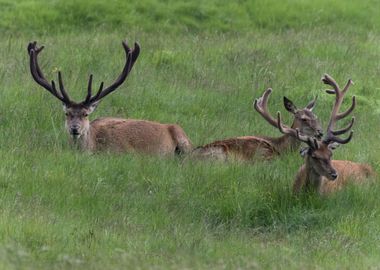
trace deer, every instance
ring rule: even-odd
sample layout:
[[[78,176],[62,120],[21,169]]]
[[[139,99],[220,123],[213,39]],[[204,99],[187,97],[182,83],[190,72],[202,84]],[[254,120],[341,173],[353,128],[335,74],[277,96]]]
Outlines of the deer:
[[[231,159],[254,162],[258,160],[270,160],[277,156],[297,149],[300,145],[299,140],[292,134],[286,134],[280,137],[254,136],[244,136],[215,141],[206,145],[195,148],[191,154],[192,157],[203,159],[208,159],[224,161]],[[317,97],[307,104],[305,108],[298,109],[290,99],[284,96],[283,101],[285,109],[293,115],[294,119],[291,127],[299,129],[302,133],[318,137],[322,136],[322,129],[319,121],[316,115],[312,112],[316,104]],[[260,98],[254,100],[253,106],[256,111],[271,125],[278,129],[277,120],[271,116],[268,110],[268,100],[272,92],[272,88],[268,88]]]
[[[106,151],[117,152],[133,152],[163,156],[189,153],[192,148],[191,142],[181,127],[176,124],[164,124],[152,121],[109,117],[99,118],[90,122],[89,116],[96,108],[102,99],[120,87],[126,79],[135,63],[140,53],[140,47],[138,43],[134,43],[134,49],[130,48],[125,40],[122,43],[126,57],[125,63],[121,73],[113,83],[106,88],[103,81],[95,94],[93,94],[92,83],[93,77],[92,73],[89,77],[87,89],[87,94],[84,100],[80,102],[76,102],[71,99],[65,89],[62,78],[61,71],[58,72],[59,91],[58,92],[54,79],[50,82],[46,79],[38,63],[38,56],[44,48],[44,46],[38,47],[36,42],[29,43],[27,49],[30,60],[30,68],[31,74],[36,83],[41,86],[62,102],[65,114],[65,126],[71,138],[71,141],[81,149],[90,152]]]
[[[291,134],[296,137],[299,141],[307,144],[306,148],[301,149],[301,155],[304,156],[304,163],[300,168],[297,173],[293,187],[293,193],[297,194],[308,191],[315,192],[322,194],[328,194],[339,190],[350,182],[358,183],[362,183],[368,178],[374,176],[375,174],[371,166],[367,164],[362,164],[346,160],[332,160],[332,152],[338,145],[345,144],[351,141],[353,134],[352,127],[355,121],[353,116],[347,126],[338,130],[334,130],[337,121],[347,117],[354,109],[356,104],[355,97],[353,95],[351,105],[345,112],[339,112],[343,99],[349,88],[353,83],[350,78],[342,90],[334,79],[326,73],[322,78],[323,83],[334,88],[325,91],[329,94],[335,94],[335,101],[325,135],[322,140],[305,134],[301,134],[300,130],[296,128],[289,128],[283,125],[281,119],[281,114],[277,112],[277,125],[280,131],[284,134]],[[344,139],[338,136],[346,133],[350,131],[348,137]]]

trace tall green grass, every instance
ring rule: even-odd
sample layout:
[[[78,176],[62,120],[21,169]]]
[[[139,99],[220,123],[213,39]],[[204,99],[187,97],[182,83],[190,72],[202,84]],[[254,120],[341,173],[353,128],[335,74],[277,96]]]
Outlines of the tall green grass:
[[[183,33],[226,32],[244,33],[251,30],[285,31],[291,29],[311,29],[317,27],[332,27],[341,31],[349,31],[356,30],[361,33],[361,29],[377,31],[380,25],[380,20],[376,13],[380,6],[378,1],[371,0],[365,1],[351,1],[347,3],[343,1],[332,1],[324,0],[320,1],[294,0],[279,1],[271,0],[264,1],[246,0],[235,1],[217,0],[206,1],[194,0],[190,1],[158,0],[128,1],[112,0],[108,1],[92,0],[77,1],[23,0],[17,1],[1,0],[0,27],[15,34],[32,32],[48,34],[66,31],[87,31],[91,29],[102,29],[106,30],[123,29],[142,29],[148,32],[179,32]]]
[[[29,41],[35,40],[46,47],[39,57],[47,78],[56,78],[58,69],[62,71],[66,88],[75,100],[84,99],[89,74],[94,73],[95,83],[111,83],[123,67],[122,39],[141,42],[142,52],[126,83],[117,91],[103,100],[92,117],[109,116],[152,120],[180,124],[196,146],[229,136],[258,135],[279,136],[279,132],[268,125],[252,108],[252,101],[270,86],[274,90],[269,103],[271,112],[280,110],[288,124],[292,119],[283,108],[281,97],[285,95],[301,107],[306,105],[315,95],[319,95],[316,112],[325,126],[333,103],[332,97],[323,93],[325,86],[319,81],[323,73],[330,73],[342,85],[350,77],[355,83],[349,94],[358,96],[354,140],[335,151],[334,158],[368,163],[379,171],[378,139],[379,129],[379,35],[377,31],[376,2],[347,2],[341,1],[312,3],[308,1],[262,2],[192,1],[184,3],[172,1],[127,2],[21,1],[1,1],[0,22],[2,32],[0,56],[0,158],[0,268],[7,269],[222,269],[300,269],[375,268],[379,266],[379,239],[380,221],[378,197],[380,186],[376,181],[360,186],[349,186],[340,192],[327,197],[311,194],[295,197],[290,193],[295,173],[303,162],[298,153],[290,153],[271,162],[241,163],[184,162],[176,158],[170,159],[127,154],[91,154],[79,152],[71,147],[63,126],[64,116],[61,103],[34,82],[29,74],[26,47]]]

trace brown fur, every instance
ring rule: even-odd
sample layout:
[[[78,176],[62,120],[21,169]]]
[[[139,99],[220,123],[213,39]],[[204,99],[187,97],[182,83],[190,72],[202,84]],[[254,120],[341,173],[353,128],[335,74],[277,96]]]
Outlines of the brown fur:
[[[295,151],[301,144],[297,139],[290,135],[287,134],[279,137],[253,136],[245,136],[232,138],[216,141],[194,149],[191,156],[201,159],[207,159],[221,160],[225,161],[231,159],[236,159],[242,161],[270,160],[288,151]],[[296,119],[291,127],[298,128],[303,124],[298,121]]]
[[[136,152],[149,154],[166,155],[172,155],[176,153],[187,153],[191,150],[192,146],[190,141],[180,126],[172,124],[162,124],[157,122],[142,120],[111,118],[100,118],[91,122],[87,133],[78,139],[83,148],[93,152],[100,151],[127,152]]]
[[[347,144],[352,139],[353,131],[351,131],[348,137],[344,139],[337,136],[350,131],[354,123],[354,118],[352,118],[350,124],[344,128],[339,130],[333,130],[337,121],[349,115],[355,109],[355,98],[353,95],[351,108],[343,112],[339,112],[342,102],[347,91],[352,83],[350,78],[342,90],[330,75],[326,74],[322,77],[323,83],[331,86],[333,90],[325,90],[330,94],[335,94],[335,100],[327,129],[325,138],[320,141],[309,136],[302,136],[297,133],[297,138],[310,146],[301,152],[306,155],[305,159],[305,163],[298,171],[295,182],[292,189],[296,193],[307,190],[315,191],[321,194],[325,194],[337,191],[350,182],[361,183],[367,178],[375,175],[374,171],[369,165],[356,163],[351,161],[331,160],[332,156],[332,150],[336,145],[343,144]]]
[[[202,159],[227,160],[232,159],[244,161],[269,160],[285,152],[295,150],[300,144],[295,135],[287,134],[280,137],[248,136],[230,138],[213,142],[197,148],[193,150],[191,157]],[[303,133],[314,136],[321,136],[321,127],[317,117],[311,112],[315,104],[315,99],[302,109],[298,109],[290,100],[284,97],[284,105],[287,110],[294,115],[294,120],[291,128],[298,129]],[[269,113],[267,109],[267,104],[268,98],[272,90],[267,88],[262,97],[254,101],[254,107],[259,114],[274,127],[278,128],[277,122]]]
[[[321,194],[325,194],[337,191],[350,182],[359,183],[364,182],[367,178],[375,175],[375,173],[370,165],[357,163],[351,161],[341,160],[331,160],[332,153],[325,144],[321,144],[320,148],[316,150],[312,153],[308,153],[305,159],[305,164],[301,166],[297,174],[293,187],[294,194],[303,191],[315,191]],[[336,179],[334,179],[330,176],[333,172],[338,175]]]
[[[277,150],[269,140],[263,138],[251,136],[244,136],[217,141],[195,149],[192,154],[202,159],[207,158],[211,158],[217,160],[221,160],[225,161],[229,159],[244,161],[254,160],[259,159],[264,160],[268,160],[280,153]]]
[[[302,165],[296,177],[293,187],[293,192],[298,193],[302,191],[311,190],[316,191],[321,194],[326,194],[334,192],[340,189],[346,185],[351,182],[356,183],[360,183],[364,182],[367,178],[375,176],[375,173],[370,165],[366,164],[362,164],[344,160],[333,160],[332,164],[338,173],[338,177],[334,180],[330,180],[326,177],[322,176],[313,179],[312,175],[307,171],[306,165]]]
[[[172,124],[163,124],[155,122],[142,120],[111,118],[101,118],[90,122],[88,116],[94,111],[101,99],[102,99],[122,85],[130,72],[140,53],[140,47],[138,43],[134,43],[134,48],[130,48],[125,40],[122,43],[125,54],[125,64],[121,73],[111,85],[105,87],[102,81],[97,92],[93,91],[92,86],[93,76],[90,75],[88,83],[87,94],[86,98],[81,102],[76,102],[71,100],[64,86],[60,70],[58,73],[58,78],[59,92],[55,82],[46,79],[38,63],[38,56],[44,47],[38,47],[36,42],[29,43],[27,49],[29,54],[31,75],[36,82],[63,103],[66,117],[65,125],[68,132],[72,137],[74,143],[79,145],[82,149],[90,151],[136,152],[149,154],[168,155],[187,153],[191,151],[192,146],[190,141],[180,126]]]

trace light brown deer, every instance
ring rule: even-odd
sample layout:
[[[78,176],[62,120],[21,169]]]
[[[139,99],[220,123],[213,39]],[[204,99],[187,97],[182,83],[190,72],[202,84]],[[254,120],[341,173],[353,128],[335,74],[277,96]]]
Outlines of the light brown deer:
[[[277,118],[279,130],[285,134],[295,134],[299,141],[304,142],[309,146],[301,151],[301,154],[305,156],[305,164],[301,166],[297,174],[293,189],[294,193],[298,193],[302,191],[315,191],[324,194],[333,192],[340,189],[350,181],[359,183],[363,182],[367,178],[374,175],[372,168],[366,164],[361,164],[345,160],[331,160],[332,156],[332,151],[338,144],[347,144],[351,139],[353,134],[353,130],[345,140],[336,136],[349,132],[354,123],[354,116],[348,126],[339,130],[334,131],[336,121],[342,119],[350,114],[355,109],[355,97],[353,95],[352,104],[346,112],[338,113],[344,97],[352,82],[350,79],[342,91],[332,77],[326,74],[322,79],[324,83],[332,86],[333,90],[326,90],[327,93],[336,95],[336,99],[333,108],[325,137],[321,140],[300,133],[298,129],[284,127],[281,122],[281,116],[279,112]]]
[[[92,152],[104,150],[119,152],[134,152],[163,155],[172,155],[176,153],[188,153],[192,148],[190,141],[181,127],[175,124],[163,124],[155,122],[143,120],[126,119],[106,117],[107,118],[100,118],[90,122],[88,117],[96,108],[100,100],[118,88],[126,79],[139,55],[140,47],[136,42],[133,49],[129,48],[126,42],[122,42],[126,55],[126,61],[122,72],[116,80],[110,86],[103,89],[103,81],[95,95],[92,94],[92,76],[91,74],[88,83],[87,95],[84,101],[78,103],[71,100],[64,87],[62,79],[61,72],[58,72],[59,90],[58,92],[54,81],[48,82],[41,70],[37,61],[37,57],[44,47],[37,47],[37,43],[33,42],[28,45],[28,51],[30,58],[30,68],[32,76],[37,83],[44,88],[63,103],[66,116],[65,126],[75,144],[78,144],[81,148]]]
[[[205,159],[223,160],[234,159],[245,161],[269,160],[285,152],[295,150],[299,147],[300,143],[296,137],[292,134],[286,134],[280,137],[252,136],[247,136],[231,138],[213,142],[197,148],[193,150],[191,156],[196,158]],[[298,109],[289,98],[284,97],[284,105],[287,110],[294,115],[292,127],[297,128],[303,133],[309,135],[318,137],[322,137],[321,127],[319,121],[316,116],[312,111],[316,103],[316,99],[312,100],[304,109]],[[277,128],[277,120],[270,115],[267,106],[268,100],[272,91],[269,87],[263,94],[261,98],[254,100],[254,108],[268,123]]]

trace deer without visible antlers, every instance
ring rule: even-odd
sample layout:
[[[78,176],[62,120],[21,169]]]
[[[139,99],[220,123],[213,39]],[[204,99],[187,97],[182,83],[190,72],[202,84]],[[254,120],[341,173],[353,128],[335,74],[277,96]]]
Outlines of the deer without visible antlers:
[[[98,91],[93,96],[92,87],[92,75],[90,75],[88,83],[87,95],[84,101],[78,103],[71,100],[64,87],[61,72],[58,72],[59,92],[54,81],[48,82],[40,68],[37,58],[44,47],[37,47],[37,42],[29,43],[27,48],[30,58],[30,68],[32,76],[35,81],[63,103],[66,116],[65,125],[74,142],[79,144],[85,150],[93,151],[108,150],[118,152],[135,152],[164,155],[170,155],[176,153],[185,153],[190,151],[192,147],[190,141],[180,126],[173,124],[163,124],[151,121],[115,118],[100,118],[90,122],[88,116],[94,111],[101,99],[117,89],[126,79],[140,53],[140,47],[136,42],[133,49],[129,48],[126,42],[122,43],[124,49],[126,54],[126,61],[122,72],[116,80],[109,86],[103,89],[104,83],[101,83]]]
[[[219,160],[225,160],[232,158],[245,161],[268,160],[287,151],[297,149],[300,144],[294,134],[286,134],[280,137],[252,136],[236,137],[213,142],[209,144],[193,149],[192,156],[198,158],[209,158]],[[284,105],[287,110],[294,115],[292,127],[300,129],[302,133],[318,137],[322,136],[321,127],[317,118],[312,111],[316,103],[316,99],[312,100],[304,109],[298,109],[289,98],[284,97]],[[268,100],[272,91],[269,87],[260,98],[254,101],[254,108],[268,123],[277,128],[277,120],[271,116],[268,110]]]
[[[343,160],[331,160],[332,156],[332,151],[337,144],[347,144],[351,139],[353,134],[352,130],[346,139],[339,138],[338,136],[350,131],[354,123],[354,116],[348,126],[339,130],[334,130],[336,121],[342,119],[350,114],[355,109],[355,96],[353,96],[352,103],[349,109],[344,112],[338,113],[344,97],[352,82],[350,79],[342,91],[331,76],[325,74],[322,80],[326,84],[332,86],[333,90],[325,90],[330,94],[335,94],[336,98],[333,108],[325,137],[321,141],[315,138],[307,135],[301,134],[298,129],[284,127],[281,122],[281,116],[278,112],[278,126],[280,131],[285,134],[295,134],[298,140],[306,143],[308,147],[302,150],[301,154],[305,155],[305,164],[301,166],[298,172],[294,183],[293,190],[296,193],[307,190],[316,191],[322,194],[330,193],[339,189],[350,181],[361,182],[370,176],[375,175],[372,169],[369,165]]]

